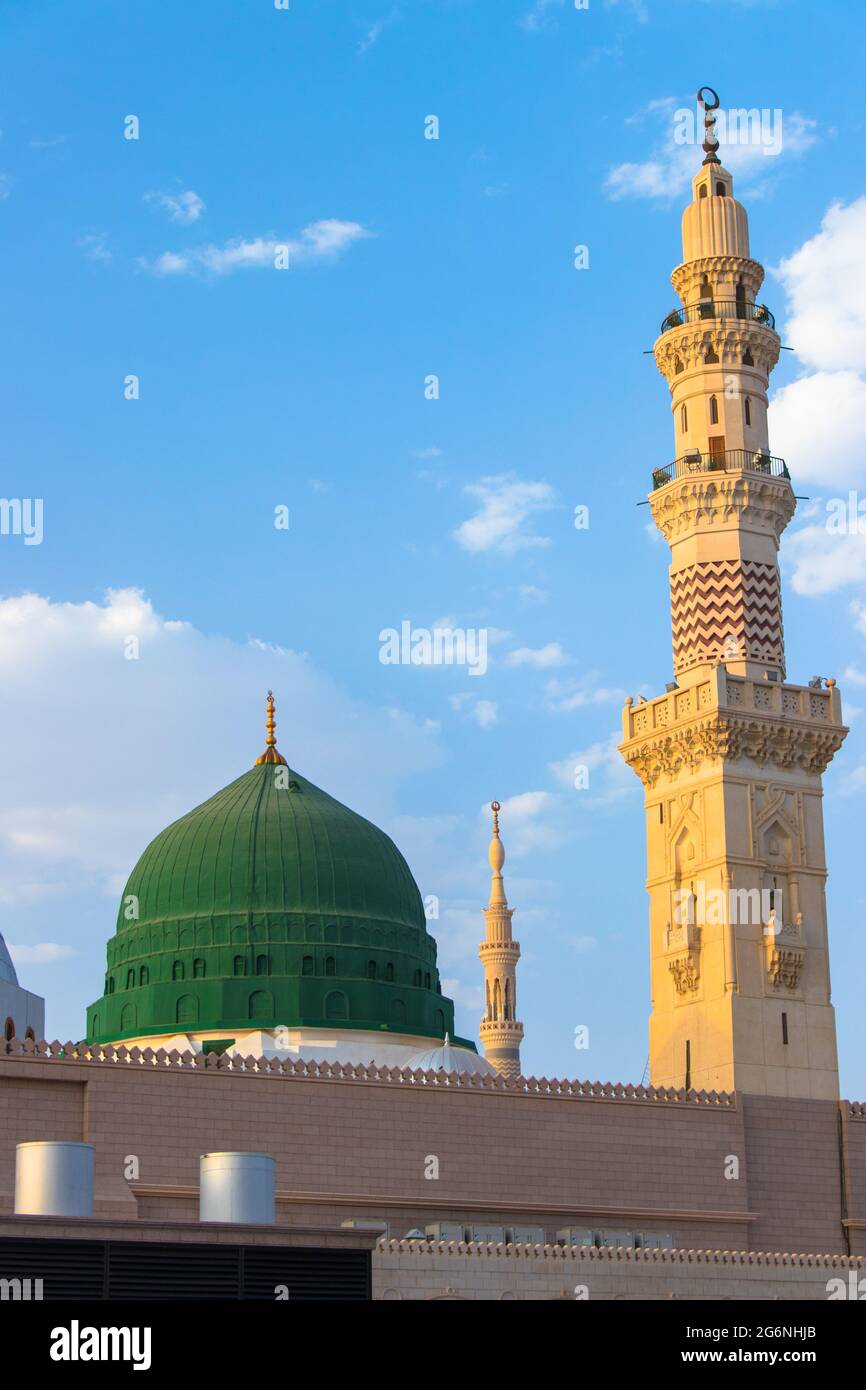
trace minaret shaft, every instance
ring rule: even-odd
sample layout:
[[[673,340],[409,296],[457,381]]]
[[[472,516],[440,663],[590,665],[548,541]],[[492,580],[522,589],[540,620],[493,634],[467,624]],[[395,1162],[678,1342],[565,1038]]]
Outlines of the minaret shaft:
[[[747,212],[733,197],[732,178],[713,154],[710,116],[708,158],[693,181],[693,200],[683,215],[683,261],[671,277],[682,305],[665,319],[653,352],[670,386],[676,460],[653,474],[652,516],[671,548],[670,581],[675,683],[662,697],[624,707],[621,753],[645,783],[652,980],[650,1071],[653,1084],[833,1098],[838,1095],[834,1013],[830,1001],[821,774],[845,737],[839,694],[832,680],[799,687],[786,683],[778,553],[779,537],[794,513],[795,502],[786,466],[770,455],[767,428],[767,381],[781,349],[770,312],[755,302],[764,270],[750,255]]]

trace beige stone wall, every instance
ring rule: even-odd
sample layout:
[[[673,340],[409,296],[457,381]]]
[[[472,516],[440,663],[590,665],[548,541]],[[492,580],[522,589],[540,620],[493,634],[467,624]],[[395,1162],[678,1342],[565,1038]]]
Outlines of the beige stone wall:
[[[512,1246],[393,1240],[381,1243],[373,1255],[373,1297],[377,1300],[431,1300],[436,1299],[491,1300],[714,1300],[828,1300],[828,1281],[842,1279],[847,1290],[852,1272],[858,1283],[866,1277],[866,1259],[693,1250],[642,1252],[623,1250],[566,1249],[556,1246]]]
[[[675,1247],[703,1249],[765,1249],[829,1252],[866,1251],[866,1122],[861,1107],[814,1101],[734,1096],[709,1097],[576,1082],[474,1078],[358,1068],[326,1068],[294,1063],[201,1064],[105,1049],[105,1061],[35,1055],[32,1046],[23,1056],[0,1055],[0,1215],[12,1211],[15,1143],[38,1138],[81,1139],[96,1145],[96,1216],[129,1220],[196,1221],[199,1155],[213,1149],[259,1150],[276,1155],[278,1223],[336,1227],[350,1218],[385,1221],[391,1238],[434,1222],[541,1227],[548,1244],[566,1226],[671,1234]],[[139,1180],[126,1182],[123,1162],[130,1154],[139,1158]],[[439,1180],[424,1178],[430,1154],[439,1158]],[[740,1163],[736,1180],[724,1177],[731,1155]],[[846,1164],[844,1226],[841,1157]]]

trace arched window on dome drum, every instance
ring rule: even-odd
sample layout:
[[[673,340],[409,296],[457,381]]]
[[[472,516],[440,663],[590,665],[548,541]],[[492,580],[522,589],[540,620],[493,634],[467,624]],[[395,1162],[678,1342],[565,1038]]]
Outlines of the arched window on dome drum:
[[[273,996],[270,991],[258,990],[251,995],[249,1001],[249,1016],[250,1020],[259,1019],[269,1019],[273,1016],[274,1008]]]
[[[752,423],[751,412],[751,405],[750,398],[746,397],[744,401],[744,410],[745,424],[750,427]]]
[[[421,987],[422,979],[422,974],[421,970],[415,970],[413,977],[413,984],[417,987]]]
[[[374,981],[377,977],[377,966],[375,960],[369,960],[367,964],[367,978]]]
[[[233,966],[233,972],[235,977],[243,977],[246,973],[246,963],[243,956],[235,956]]]
[[[206,964],[204,958],[196,958],[193,963],[193,978],[204,978],[206,974]]]
[[[395,1024],[403,1024],[406,1020],[406,1004],[400,999],[391,1000],[390,1011],[391,1022]]]
[[[15,1027],[13,1019],[11,1017],[7,1017],[5,1022],[4,1029],[5,1041],[11,1041],[15,1036]]]
[[[437,1010],[435,1014],[435,1027],[437,1034],[444,1035],[445,1029],[445,1022],[443,1010]]]
[[[431,977],[429,972],[425,972],[424,979],[424,987],[429,990],[431,987]]]
[[[385,969],[385,980],[388,981],[393,982],[394,978],[394,966],[392,962],[387,962]]]
[[[325,962],[325,975],[333,978],[336,974],[336,964],[334,956],[327,956]]]
[[[142,986],[149,984],[149,972],[148,967],[144,965],[140,967],[139,976],[139,985]]]
[[[312,976],[314,973],[314,960],[312,956],[307,955],[303,957],[302,966],[302,974],[305,976]]]
[[[126,1032],[130,1031],[136,1027],[137,1019],[136,1008],[134,1004],[125,1004],[121,1012],[121,1031]]]
[[[173,964],[172,977],[174,981],[180,981],[184,979],[185,972],[183,962],[179,961],[175,961]]]
[[[709,406],[710,424],[714,425],[718,424],[719,420],[718,402],[717,397],[714,395],[710,397]]]
[[[325,1017],[328,1019],[348,1019],[348,1003],[345,994],[339,991],[332,991],[326,996],[325,1003]]]
[[[268,955],[258,955],[256,959],[256,976],[262,976],[269,975],[270,971],[270,961]]]
[[[178,999],[176,1007],[176,1021],[179,1026],[187,1027],[195,1024],[198,1020],[198,1000],[192,995],[183,995]]]
[[[112,995],[115,991],[115,981],[114,977],[109,977],[108,986],[108,993]]]
[[[129,989],[134,988],[135,984],[135,973],[134,969],[130,969],[127,974],[126,988]]]

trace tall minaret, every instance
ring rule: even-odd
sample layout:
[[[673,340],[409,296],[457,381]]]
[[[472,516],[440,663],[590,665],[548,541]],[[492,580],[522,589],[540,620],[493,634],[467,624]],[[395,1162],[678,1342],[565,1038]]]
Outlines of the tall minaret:
[[[787,466],[770,454],[767,427],[767,381],[781,349],[772,314],[755,300],[765,272],[750,255],[747,213],[734,198],[732,175],[719,163],[714,112],[720,102],[710,88],[697,94],[705,113],[704,159],[682,220],[683,260],[671,277],[682,304],[665,318],[653,354],[671,389],[676,461],[653,471],[649,501],[654,520],[671,548],[670,587],[675,679],[661,697],[624,707],[621,753],[645,783],[652,990],[650,1065],[652,1084],[830,1098],[838,1096],[835,1020],[830,998],[821,776],[846,734],[836,682],[814,678],[807,687],[786,682],[777,546],[796,506]]]
[[[485,1012],[479,1029],[485,1057],[505,1076],[520,1076],[520,1046],[523,1035],[523,1024],[516,1020],[516,968],[520,953],[519,943],[513,940],[511,926],[513,909],[509,908],[505,894],[502,870],[505,860],[505,851],[499,835],[499,803],[494,801],[490,804],[493,812],[493,833],[488,858],[493,872],[489,905],[484,911],[486,923],[486,940],[481,943],[479,952],[484,971],[485,993]]]

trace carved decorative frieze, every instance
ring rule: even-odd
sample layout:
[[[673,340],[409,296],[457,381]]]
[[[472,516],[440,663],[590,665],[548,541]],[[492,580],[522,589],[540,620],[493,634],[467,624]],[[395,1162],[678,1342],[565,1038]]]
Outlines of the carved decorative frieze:
[[[690,952],[674,957],[669,963],[669,968],[672,974],[677,993],[683,995],[697,990],[699,982],[699,959],[696,952]]]
[[[808,773],[822,774],[841,745],[847,731],[841,727],[807,729],[800,725],[788,725],[777,720],[762,720],[732,713],[700,719],[676,729],[661,731],[644,741],[620,745],[620,752],[645,785],[654,786],[662,774],[673,778],[684,768],[692,772],[708,759],[723,759],[731,762],[747,756],[762,767],[766,762],[782,768],[797,767]]]
[[[805,950],[801,948],[785,947],[775,947],[769,952],[768,975],[769,983],[773,989],[784,988],[791,991],[797,990],[805,957]]]

